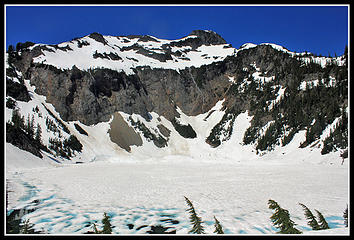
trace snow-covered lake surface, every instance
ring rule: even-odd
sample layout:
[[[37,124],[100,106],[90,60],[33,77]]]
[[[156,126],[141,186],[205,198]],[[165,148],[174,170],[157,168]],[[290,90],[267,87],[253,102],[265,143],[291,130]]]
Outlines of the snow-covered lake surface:
[[[32,164],[22,164],[22,168],[14,164],[20,160],[14,158],[13,154],[20,154],[20,150],[7,143],[7,176],[9,192],[9,209],[13,209],[34,206],[36,210],[23,217],[35,225],[36,230],[43,229],[50,234],[78,234],[93,230],[89,223],[97,221],[99,227],[104,211],[112,217],[113,232],[121,234],[144,234],[151,229],[147,226],[158,225],[175,228],[178,234],[187,234],[191,228],[184,195],[192,201],[197,212],[204,222],[207,233],[214,234],[214,216],[219,220],[227,234],[273,234],[277,231],[269,219],[273,213],[268,207],[268,200],[272,199],[278,202],[281,207],[287,209],[298,228],[306,234],[349,234],[348,228],[344,228],[343,212],[348,204],[348,163],[341,164],[339,159],[324,161],[307,161],[277,157],[271,154],[252,160],[233,163],[215,159],[215,161],[198,161],[194,158],[180,155],[172,155],[159,158],[150,158],[143,161],[115,161],[114,159],[74,165],[56,164],[48,158],[40,159],[30,154],[26,156]],[[302,207],[297,203],[303,203],[311,210],[317,209],[323,214],[332,229],[328,231],[310,231]]]

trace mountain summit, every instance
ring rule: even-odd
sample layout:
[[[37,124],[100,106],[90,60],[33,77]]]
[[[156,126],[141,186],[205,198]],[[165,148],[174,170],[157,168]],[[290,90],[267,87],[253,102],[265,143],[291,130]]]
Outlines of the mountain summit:
[[[213,31],[209,30],[194,30],[187,36],[196,36],[201,39],[201,41],[205,44],[217,45],[220,44],[226,44],[226,42],[220,35]]]

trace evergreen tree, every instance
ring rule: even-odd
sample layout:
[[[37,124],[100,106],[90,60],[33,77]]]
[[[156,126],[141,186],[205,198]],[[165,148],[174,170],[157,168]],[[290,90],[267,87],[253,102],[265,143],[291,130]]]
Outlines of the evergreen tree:
[[[343,215],[345,227],[348,227],[348,204],[344,212],[343,211]]]
[[[111,234],[112,232],[112,226],[110,222],[110,217],[104,212],[103,218],[102,221],[103,226],[103,230],[98,230],[96,224],[94,223],[92,223],[92,227],[93,227],[95,235],[96,234]]]
[[[20,42],[19,41],[16,45],[16,51],[19,52],[22,48],[22,43]]]
[[[214,215],[215,225],[214,223],[215,228],[214,233],[220,234],[224,234],[223,229],[219,221],[217,220],[215,216]]]
[[[308,221],[308,225],[312,227],[312,230],[319,230],[320,228],[320,227],[315,217],[312,213],[309,208],[307,208],[304,204],[300,203],[298,204],[301,206],[302,206],[305,212],[305,216]]]
[[[189,207],[190,208],[186,210],[190,213],[190,220],[193,225],[193,228],[188,232],[190,233],[203,234],[205,233],[204,228],[202,225],[203,221],[201,219],[196,213],[192,203],[186,196],[185,199],[185,200],[187,204]]]
[[[281,208],[277,202],[273,200],[270,199],[268,202],[269,206],[270,209],[275,210],[275,212],[270,218],[274,226],[280,229],[280,231],[276,233],[285,234],[299,234],[303,233],[294,227],[296,224],[290,219],[290,215],[288,211],[288,210]]]
[[[12,54],[14,51],[14,46],[12,45],[10,45],[9,44],[7,53]]]
[[[31,119],[29,114],[28,113],[27,121],[26,130],[28,134],[32,139],[34,135],[34,118],[33,114]]]
[[[112,227],[110,221],[110,216],[109,216],[105,213],[104,212],[104,216],[102,220],[102,224],[104,225],[103,227],[102,234],[111,234],[112,232]]]
[[[330,227],[329,227],[327,222],[324,217],[319,211],[315,209],[315,210],[317,213],[319,219],[318,224],[319,222],[319,226],[321,230],[328,229],[330,229]]]
[[[33,229],[33,227],[34,225],[30,223],[29,224],[29,219],[27,219],[27,221],[26,219],[20,227],[20,232],[18,233],[23,234],[33,234],[37,232]]]
[[[37,126],[35,136],[35,140],[39,143],[41,143],[41,134],[42,132],[41,127],[39,123],[37,123]]]
[[[11,120],[15,128],[24,129],[24,117],[20,115],[19,110],[19,108],[18,110],[17,108],[13,110],[12,114],[12,118]]]

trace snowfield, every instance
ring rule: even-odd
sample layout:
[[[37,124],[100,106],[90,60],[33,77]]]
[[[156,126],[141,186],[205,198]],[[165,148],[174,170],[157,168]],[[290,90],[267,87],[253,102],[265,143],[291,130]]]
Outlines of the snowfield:
[[[164,62],[138,53],[137,50],[124,50],[125,47],[139,46],[151,53],[164,54],[161,50],[164,44],[170,44],[175,42],[184,41],[189,38],[196,38],[197,36],[192,35],[179,39],[173,40],[158,39],[149,35],[156,41],[139,41],[138,37],[131,39],[125,37],[103,36],[106,44],[97,41],[89,36],[86,36],[77,40],[62,43],[57,46],[62,47],[68,47],[72,50],[58,50],[49,45],[41,44],[34,45],[29,49],[33,49],[36,46],[46,46],[47,50],[43,50],[43,54],[35,58],[33,62],[49,64],[61,69],[71,69],[74,65],[81,70],[87,70],[93,68],[98,68],[102,67],[124,72],[129,75],[134,73],[133,69],[139,66],[147,66],[153,68],[173,69],[177,71],[191,66],[198,67],[218,61],[221,61],[228,56],[234,55],[236,50],[227,44],[212,45],[208,46],[203,45],[192,51],[190,46],[175,47],[171,47],[171,51],[183,53],[179,58],[173,55],[171,59]],[[105,58],[94,58],[92,54],[96,53],[108,54],[113,53],[120,57],[119,61]],[[81,47],[78,46],[78,41],[86,42],[90,47],[83,46]]]
[[[177,234],[187,234],[191,227],[184,196],[191,200],[197,212],[202,217],[207,234],[214,234],[214,216],[220,221],[226,234],[275,234],[276,230],[269,219],[273,213],[268,207],[268,200],[272,199],[278,202],[281,207],[289,210],[292,219],[304,234],[349,234],[348,228],[344,228],[343,212],[349,203],[348,162],[342,163],[338,152],[321,156],[318,148],[297,149],[298,144],[304,139],[304,131],[296,134],[293,141],[289,144],[263,156],[257,156],[251,146],[242,146],[240,143],[251,118],[245,113],[241,114],[235,119],[232,138],[215,149],[202,142],[207,133],[202,133],[221,118],[223,113],[216,111],[207,120],[197,128],[197,123],[204,120],[206,114],[190,117],[181,114],[181,121],[189,121],[200,137],[195,140],[177,141],[178,136],[171,132],[171,139],[175,144],[166,149],[158,149],[150,142],[144,142],[142,147],[132,147],[132,154],[124,151],[108,151],[109,145],[102,149],[108,154],[86,151],[87,157],[94,156],[89,162],[82,164],[72,164],[58,163],[45,155],[43,160],[6,143],[6,176],[9,192],[9,209],[30,208],[37,209],[22,218],[34,223],[37,230],[43,229],[49,234],[78,234],[92,231],[91,223],[96,220],[100,226],[103,212],[107,212],[112,218],[113,232],[121,234],[146,234],[152,224],[175,228]],[[302,207],[297,203],[302,203],[312,210],[317,209],[323,214],[332,229],[327,231],[310,231]],[[100,141],[108,141],[109,137],[101,132],[107,130],[107,124],[101,123],[96,126],[85,127],[91,137],[101,136]],[[219,109],[222,102],[219,102],[213,110]]]
[[[125,234],[146,233],[147,228],[136,230],[141,225],[155,225],[172,226],[169,222],[160,221],[167,217],[179,222],[173,226],[179,234],[187,234],[191,227],[188,218],[184,196],[188,197],[205,223],[207,233],[213,233],[213,216],[217,217],[227,234],[272,234],[276,231],[269,218],[272,214],[267,204],[269,199],[275,200],[284,208],[289,210],[292,218],[302,231],[310,231],[299,202],[303,203],[313,211],[317,209],[325,216],[331,228],[340,228],[340,233],[347,234],[342,228],[344,224],[342,214],[348,202],[348,164],[340,165],[339,161],[332,164],[322,163],[301,162],[294,163],[285,159],[268,159],[237,163],[222,163],[222,159],[207,163],[199,163],[194,159],[183,156],[167,156],[162,159],[150,159],[137,163],[105,161],[77,165],[53,166],[23,169],[23,170],[8,171],[9,190],[17,190],[12,195],[10,208],[17,208],[33,204],[33,200],[39,200],[38,210],[26,215],[24,219],[30,219],[37,229],[44,229],[51,234],[64,234],[83,233],[92,229],[88,224],[94,220],[100,221],[104,211],[111,215],[115,233]],[[127,228],[129,223],[135,225],[134,229]]]

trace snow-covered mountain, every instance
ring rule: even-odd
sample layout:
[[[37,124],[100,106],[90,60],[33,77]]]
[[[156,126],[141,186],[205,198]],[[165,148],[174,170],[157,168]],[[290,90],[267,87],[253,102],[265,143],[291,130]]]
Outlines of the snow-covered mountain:
[[[129,75],[134,74],[133,68],[146,66],[152,68],[158,68],[178,70],[193,66],[198,67],[217,61],[222,61],[226,56],[233,55],[235,50],[220,37],[215,33],[209,34],[209,39],[201,39],[201,37],[208,34],[203,31],[193,31],[189,36],[176,40],[171,40],[159,39],[149,35],[141,36],[103,36],[97,33],[91,34],[85,37],[62,43],[55,46],[50,46],[43,44],[36,44],[29,49],[39,48],[42,49],[42,54],[32,60],[36,63],[42,63],[49,64],[61,69],[71,69],[74,65],[81,70],[87,70],[93,68],[107,68],[118,71],[122,71]]]
[[[228,44],[221,36],[212,31],[196,30],[187,36],[176,40],[159,39],[152,36],[106,36],[96,33],[55,45],[25,42],[9,49],[5,56],[6,68],[6,106],[5,110],[6,130],[6,166],[12,188],[21,186],[15,175],[24,169],[29,178],[33,169],[75,165],[86,162],[85,168],[90,168],[91,164],[133,163],[142,164],[159,162],[165,164],[201,164],[255,164],[263,161],[277,165],[281,159],[286,159],[287,164],[330,164],[340,165],[348,155],[348,82],[347,53],[338,57],[319,57],[309,53],[294,53],[281,46],[269,43],[259,44],[246,43],[237,49]],[[10,204],[13,209],[22,197],[14,195]],[[54,185],[47,176],[41,180]],[[58,183],[61,187],[71,185]]]

